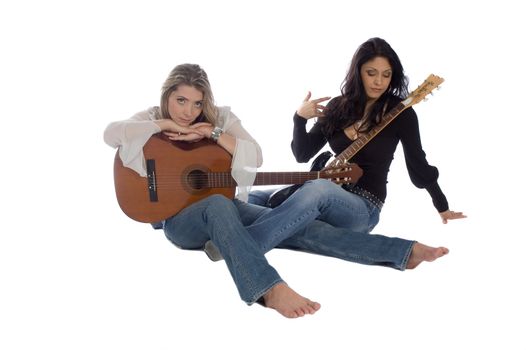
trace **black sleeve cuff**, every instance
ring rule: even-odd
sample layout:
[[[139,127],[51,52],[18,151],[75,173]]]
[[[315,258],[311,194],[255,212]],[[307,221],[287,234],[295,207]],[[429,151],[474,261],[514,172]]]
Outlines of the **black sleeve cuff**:
[[[431,196],[434,207],[436,208],[438,212],[443,212],[449,209],[448,202],[446,196],[445,196],[437,182],[434,182],[433,184],[426,186],[426,189],[430,195]]]
[[[307,120],[304,118],[303,118],[296,113],[295,113],[293,118],[294,124],[302,125],[306,125],[307,124]]]

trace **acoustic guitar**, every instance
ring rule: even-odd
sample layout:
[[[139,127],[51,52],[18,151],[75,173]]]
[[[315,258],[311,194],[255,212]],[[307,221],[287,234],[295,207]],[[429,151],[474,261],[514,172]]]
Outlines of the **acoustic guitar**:
[[[158,222],[176,214],[186,207],[213,194],[221,194],[229,198],[234,198],[236,183],[230,174],[231,160],[231,155],[221,147],[207,139],[193,143],[174,141],[169,140],[163,133],[152,135],[143,148],[146,164],[147,176],[143,177],[131,169],[124,166],[117,151],[114,162],[114,182],[118,203],[125,214],[136,221],[148,223]],[[322,171],[298,172],[257,172],[254,185],[300,184],[313,179],[324,178],[339,184],[348,183],[356,183],[362,174],[362,170],[357,164],[352,163]]]

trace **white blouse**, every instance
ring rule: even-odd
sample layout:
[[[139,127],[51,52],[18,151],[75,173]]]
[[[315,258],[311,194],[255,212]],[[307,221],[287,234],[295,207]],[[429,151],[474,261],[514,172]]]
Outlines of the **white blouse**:
[[[146,143],[153,134],[161,132],[160,127],[153,121],[162,119],[159,107],[152,107],[144,111],[137,113],[129,119],[110,123],[104,131],[104,141],[113,148],[119,147],[119,154],[124,166],[131,168],[141,176],[146,177],[146,169],[143,148]],[[236,146],[232,158],[231,173],[238,186],[237,198],[247,201],[250,187],[254,182],[257,170],[262,164],[262,152],[260,147],[250,134],[242,127],[240,119],[230,111],[230,107],[218,107],[218,119],[215,124],[224,130],[224,132],[236,138]]]

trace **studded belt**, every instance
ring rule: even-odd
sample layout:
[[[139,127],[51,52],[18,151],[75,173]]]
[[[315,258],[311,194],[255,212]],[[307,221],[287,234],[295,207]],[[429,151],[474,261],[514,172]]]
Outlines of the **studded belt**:
[[[384,204],[378,197],[366,190],[361,188],[358,186],[353,186],[343,185],[342,187],[349,192],[353,193],[362,197],[370,202],[381,210]]]

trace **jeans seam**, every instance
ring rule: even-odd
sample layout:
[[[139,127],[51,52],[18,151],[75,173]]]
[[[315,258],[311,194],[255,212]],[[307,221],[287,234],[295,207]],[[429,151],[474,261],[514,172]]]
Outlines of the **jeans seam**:
[[[283,232],[298,224],[298,223],[303,221],[306,217],[310,216],[313,212],[318,211],[314,209],[313,209],[299,217],[295,220],[282,228],[281,230],[277,232],[273,235],[272,244],[273,248],[275,246],[274,242],[276,239],[276,237],[281,237],[282,232]],[[269,247],[264,247],[263,251],[267,251]],[[282,238],[281,241],[282,241],[287,238]]]
[[[340,255],[349,258],[349,261],[352,261],[358,263],[368,263],[366,262],[372,263],[376,263],[376,260],[370,258],[365,256],[355,254],[351,254],[347,252],[345,252]],[[309,243],[312,245],[316,245],[320,247],[322,247],[328,250],[331,247],[324,245],[319,245],[318,241],[310,240],[305,241]]]

